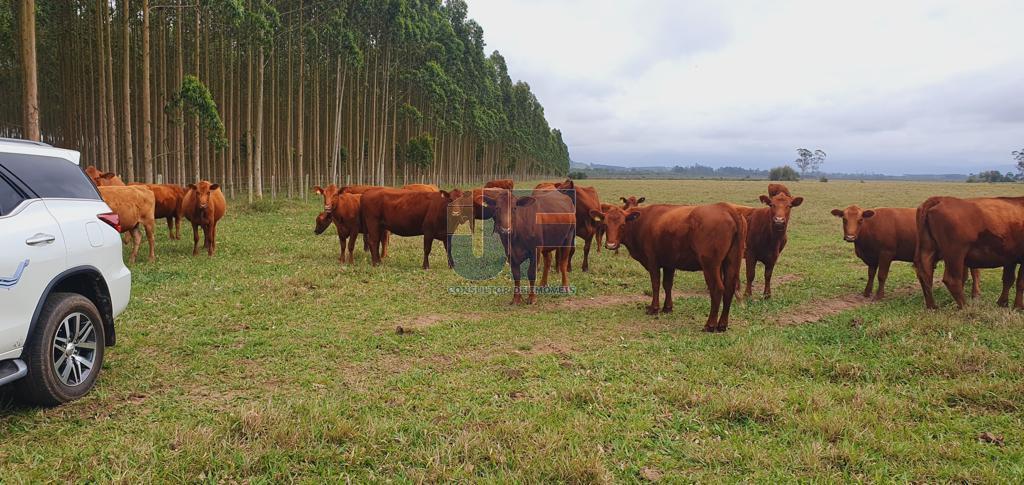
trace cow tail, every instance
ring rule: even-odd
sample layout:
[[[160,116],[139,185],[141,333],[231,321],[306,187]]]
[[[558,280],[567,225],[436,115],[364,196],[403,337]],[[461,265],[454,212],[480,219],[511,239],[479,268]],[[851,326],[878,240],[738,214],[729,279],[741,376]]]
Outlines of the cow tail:
[[[928,251],[929,249],[934,254],[936,249],[928,218],[928,213],[942,201],[934,198],[930,198],[920,205],[916,212],[917,240],[914,261],[915,265],[920,266],[922,250]]]

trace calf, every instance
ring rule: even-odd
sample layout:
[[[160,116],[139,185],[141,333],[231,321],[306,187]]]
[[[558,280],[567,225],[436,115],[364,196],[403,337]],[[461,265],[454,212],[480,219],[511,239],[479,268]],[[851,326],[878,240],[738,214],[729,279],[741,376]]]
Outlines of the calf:
[[[100,186],[98,189],[102,198],[118,216],[122,232],[131,232],[134,243],[129,262],[133,264],[135,262],[141,241],[141,234],[140,227],[145,229],[146,235],[149,245],[149,262],[155,261],[155,252],[154,229],[155,219],[154,215],[155,201],[154,195],[148,188],[140,186]]]
[[[564,292],[568,287],[568,270],[569,250],[574,243],[576,219],[572,198],[559,191],[546,191],[526,197],[517,197],[509,190],[484,193],[488,205],[493,206],[494,231],[502,241],[510,264],[514,285],[512,304],[521,304],[521,267],[523,262],[529,262],[527,275],[529,282],[527,304],[533,304],[537,300],[535,288],[538,252],[543,253],[545,266],[541,286],[546,286],[551,262],[551,252],[555,252]]]
[[[373,266],[378,265],[381,260],[379,248],[383,234],[388,231],[401,236],[423,236],[424,253],[422,269],[429,269],[429,256],[434,239],[442,241],[445,247],[449,267],[453,267],[454,263],[451,256],[450,235],[454,228],[449,228],[449,221],[457,225],[473,215],[463,212],[458,205],[450,205],[453,200],[462,197],[462,192],[456,189],[451,192],[419,192],[399,189],[382,188],[368,191],[363,194],[360,204],[360,215],[366,225]]]
[[[226,214],[226,201],[219,185],[204,180],[194,184],[190,184],[182,203],[183,216],[191,222],[194,242],[193,256],[198,255],[198,247],[199,235],[198,228],[202,228],[204,235],[204,246],[209,256],[214,256],[216,245],[216,228],[218,221]]]
[[[874,298],[879,301],[885,297],[885,285],[892,261],[913,262],[917,244],[916,209],[910,208],[880,208],[863,210],[856,205],[852,205],[843,210],[835,209],[831,211],[832,215],[842,219],[843,225],[844,240],[854,244],[855,253],[868,267],[868,281],[862,296],[870,298],[876,273],[878,277],[878,288]],[[976,298],[980,293],[978,269],[972,269],[971,274],[974,280],[973,293]]]
[[[319,186],[313,186],[313,191],[322,196],[324,200],[324,210],[317,217],[317,228],[314,232],[319,236],[326,227],[337,220],[329,214],[335,210],[335,199],[341,195],[359,195],[371,189],[382,188],[378,186],[349,186],[340,188],[333,183],[324,189]],[[363,235],[363,251],[369,252],[368,236],[365,225],[361,224],[361,218],[356,215],[360,220],[358,232]],[[381,244],[381,256],[387,258],[390,233],[384,232]],[[336,224],[340,239],[343,233],[348,237],[356,237],[349,234],[349,229],[344,229]],[[344,258],[344,246],[341,253]],[[321,229],[320,223],[325,224]],[[350,262],[354,257],[350,256]],[[358,204],[356,210],[358,211]]]
[[[747,219],[748,228],[745,249],[746,269],[746,286],[744,294],[747,297],[751,296],[753,283],[756,273],[756,263],[761,262],[764,266],[764,298],[771,298],[771,281],[773,270],[788,240],[787,231],[792,208],[800,206],[803,201],[802,197],[792,197],[787,189],[779,184],[771,184],[768,191],[776,193],[772,196],[761,195],[760,200],[768,207],[758,208],[730,205]]]
[[[408,184],[401,187],[405,190],[410,190],[424,192],[439,192],[439,188],[435,185],[431,184]]]
[[[144,186],[153,192],[155,199],[155,217],[158,219],[166,219],[170,239],[180,240],[180,221],[183,216],[182,211],[182,202],[187,191],[185,187],[174,184],[154,184],[130,183],[129,186]]]
[[[607,212],[594,211],[591,215],[594,220],[605,223],[607,227],[606,249],[618,249],[620,243],[626,246],[631,257],[637,261],[649,272],[652,289],[652,301],[646,312],[653,315],[659,312],[660,286],[664,284],[665,300],[661,312],[668,313],[673,311],[672,287],[676,270],[703,272],[711,301],[711,309],[703,331],[724,332],[727,328],[730,309],[738,284],[740,267],[747,235],[747,221],[732,205],[720,204],[699,206],[655,205],[625,210],[615,207]]]
[[[497,188],[509,190],[514,190],[514,181],[511,179],[500,179],[488,181],[483,188]]]
[[[953,197],[934,197],[927,199],[916,211],[916,224],[918,237],[914,263],[928,309],[936,308],[932,290],[932,279],[937,260],[945,261],[943,282],[954,298],[959,308],[963,308],[965,301],[963,289],[965,268],[1003,268],[1003,288],[997,304],[1006,307],[1009,302],[1009,289],[1014,285],[1014,275],[1017,265],[1024,264],[1024,197],[1008,197],[961,199]],[[1024,309],[1024,267],[1016,277],[1015,309]]]

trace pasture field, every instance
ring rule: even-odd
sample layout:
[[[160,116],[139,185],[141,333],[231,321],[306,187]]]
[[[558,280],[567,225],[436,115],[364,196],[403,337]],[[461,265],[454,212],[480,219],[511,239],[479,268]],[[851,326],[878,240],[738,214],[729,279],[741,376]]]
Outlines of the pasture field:
[[[1024,480],[1024,315],[996,307],[1000,271],[983,270],[981,299],[957,312],[946,289],[936,287],[940,311],[925,312],[911,265],[894,262],[887,301],[873,305],[860,299],[867,271],[841,237],[840,222],[828,212],[856,202],[863,206],[915,206],[929,195],[1021,195],[1021,185],[809,181],[788,185],[806,203],[793,210],[789,244],[776,269],[774,299],[754,298],[735,307],[727,334],[701,333],[709,304],[699,273],[678,274],[675,313],[653,317],[643,314],[650,289],[648,275],[626,252],[593,254],[590,274],[578,271],[582,255],[578,250],[571,279],[575,296],[541,295],[534,307],[509,307],[510,295],[453,295],[447,288],[474,284],[509,286],[508,271],[488,282],[467,282],[445,267],[441,244],[435,244],[430,271],[420,270],[421,238],[396,238],[382,268],[370,268],[368,254],[357,249],[355,266],[338,267],[334,228],[318,238],[311,233],[321,200],[233,203],[218,229],[218,256],[191,257],[191,230],[183,230],[183,241],[170,241],[159,223],[157,261],[133,266],[133,302],[118,322],[118,346],[110,350],[97,389],[84,399],[55,409],[26,408],[6,401],[0,405],[0,482],[71,481],[370,481],[609,482],[830,481],[1017,482]],[[768,183],[729,181],[589,181],[608,203],[623,195],[645,195],[649,203],[701,203],[725,200],[754,206]]]

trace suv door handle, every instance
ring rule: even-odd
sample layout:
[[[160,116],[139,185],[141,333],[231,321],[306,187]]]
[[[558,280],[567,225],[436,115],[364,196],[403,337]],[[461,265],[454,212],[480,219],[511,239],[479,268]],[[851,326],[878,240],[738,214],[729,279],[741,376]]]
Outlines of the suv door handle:
[[[55,236],[49,234],[37,233],[37,234],[25,240],[25,244],[32,246],[47,244],[51,243],[55,241]]]

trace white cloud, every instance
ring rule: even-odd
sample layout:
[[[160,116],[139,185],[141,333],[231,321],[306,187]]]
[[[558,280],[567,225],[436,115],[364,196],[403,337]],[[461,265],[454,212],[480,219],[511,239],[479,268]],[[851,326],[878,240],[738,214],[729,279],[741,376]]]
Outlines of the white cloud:
[[[563,130],[574,160],[613,163],[729,163],[763,167],[791,160],[797,146],[820,147],[829,152],[829,170],[890,172],[970,171],[1010,165],[1009,152],[1024,146],[1024,43],[1019,39],[1024,3],[1016,1],[870,1],[853,2],[798,0],[767,2],[743,0],[728,2],[700,1],[470,0],[470,15],[484,27],[488,48],[502,51],[513,76],[530,82],[553,125]]]

